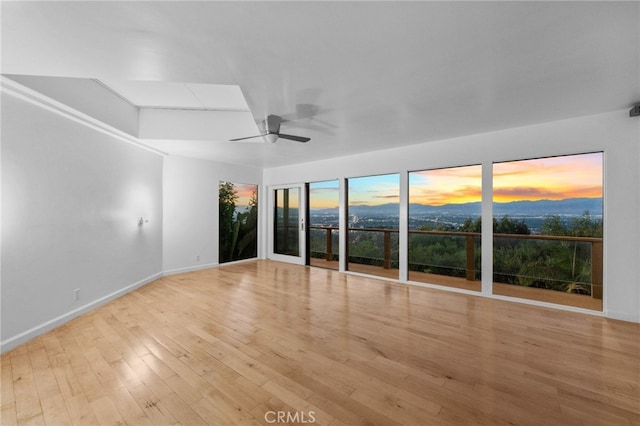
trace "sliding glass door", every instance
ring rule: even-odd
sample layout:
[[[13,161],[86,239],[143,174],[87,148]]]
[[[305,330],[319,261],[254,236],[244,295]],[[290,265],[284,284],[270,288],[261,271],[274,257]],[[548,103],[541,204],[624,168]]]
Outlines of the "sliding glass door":
[[[304,185],[292,185],[272,187],[271,191],[272,203],[271,201],[272,211],[272,226],[270,246],[270,258],[277,260],[300,264],[305,264],[306,243],[305,232],[306,211],[304,207],[306,195],[305,197]]]

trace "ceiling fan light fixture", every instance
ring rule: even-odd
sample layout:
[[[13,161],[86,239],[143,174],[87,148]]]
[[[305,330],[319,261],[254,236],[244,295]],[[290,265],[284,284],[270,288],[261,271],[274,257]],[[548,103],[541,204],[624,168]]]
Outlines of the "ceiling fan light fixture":
[[[278,138],[278,134],[274,133],[269,133],[264,136],[264,137],[267,141],[271,143],[275,143]]]

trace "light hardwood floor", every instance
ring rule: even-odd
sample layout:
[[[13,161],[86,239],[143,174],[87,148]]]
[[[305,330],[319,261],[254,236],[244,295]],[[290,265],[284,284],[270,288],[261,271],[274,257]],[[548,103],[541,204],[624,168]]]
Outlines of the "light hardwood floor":
[[[590,316],[346,275],[333,271],[265,261],[256,261],[163,278],[2,355],[1,424],[93,425],[102,424],[158,425],[169,424],[195,425],[202,424],[263,425],[288,415],[306,423],[338,425],[440,425],[640,425],[640,325]]]

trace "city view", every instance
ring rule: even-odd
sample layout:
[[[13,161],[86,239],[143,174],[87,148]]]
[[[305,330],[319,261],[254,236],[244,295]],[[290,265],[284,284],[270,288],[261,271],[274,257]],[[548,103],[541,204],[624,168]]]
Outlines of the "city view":
[[[554,291],[600,299],[593,307],[601,306],[603,213],[602,152],[498,163],[493,165],[493,268],[494,290],[509,295],[508,286]],[[440,276],[470,281],[463,288],[479,290],[479,285],[472,286],[471,282],[479,282],[482,263],[479,233],[481,229],[481,165],[409,172],[408,245],[409,279],[433,283]],[[348,179],[348,268],[397,279],[399,247],[399,174]],[[337,181],[323,183],[314,197],[313,185],[310,196],[310,223],[312,227],[337,228],[339,224],[339,212],[337,206]],[[338,260],[337,232],[312,229],[310,243],[312,257]],[[447,285],[455,281],[447,278],[442,281]]]
[[[550,216],[557,216],[569,224],[573,218],[581,217],[587,211],[593,219],[602,220],[602,198],[578,198],[563,200],[516,201],[505,203],[493,203],[493,216],[499,219],[506,216],[512,219],[524,222],[528,227],[532,234],[540,234],[542,223]],[[475,220],[481,216],[481,207],[479,202],[436,206],[418,204],[409,204],[409,229],[445,229],[454,231],[460,229],[468,218]],[[349,211],[349,228],[365,228],[398,229],[399,225],[399,207],[397,203],[372,206],[350,206]],[[337,207],[310,209],[310,220],[312,225],[327,227],[339,227],[339,212]]]

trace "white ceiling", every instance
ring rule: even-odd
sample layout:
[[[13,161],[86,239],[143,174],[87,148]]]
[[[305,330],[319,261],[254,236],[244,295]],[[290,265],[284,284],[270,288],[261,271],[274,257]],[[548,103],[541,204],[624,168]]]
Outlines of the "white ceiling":
[[[186,109],[232,111],[250,111],[239,86],[233,85],[223,85],[182,83],[159,81],[110,81],[101,83],[133,105],[144,108]]]
[[[74,2],[2,2],[2,73],[98,79],[108,85],[132,80],[173,83],[186,88],[201,85],[238,85],[256,122],[273,113],[290,120],[282,125],[282,132],[312,137],[307,145],[281,140],[274,144],[228,143],[228,131],[200,140],[160,137],[146,142],[175,154],[268,167],[430,141],[627,108],[640,100],[640,3],[636,2],[117,2]]]

